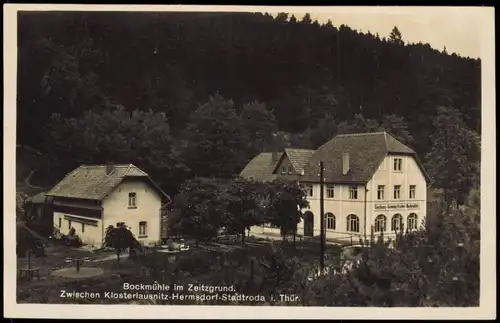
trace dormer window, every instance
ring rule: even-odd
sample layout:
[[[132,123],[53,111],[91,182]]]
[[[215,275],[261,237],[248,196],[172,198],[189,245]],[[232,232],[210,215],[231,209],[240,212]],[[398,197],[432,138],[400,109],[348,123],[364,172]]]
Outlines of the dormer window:
[[[284,175],[287,173],[287,169],[286,166],[282,166],[281,170],[281,174]]]
[[[293,174],[293,168],[290,164],[288,167],[288,174],[291,175]]]

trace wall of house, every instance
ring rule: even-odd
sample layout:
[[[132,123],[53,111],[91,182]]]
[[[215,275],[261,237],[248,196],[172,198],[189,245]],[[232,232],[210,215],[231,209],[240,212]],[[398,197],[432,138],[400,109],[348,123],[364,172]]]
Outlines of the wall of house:
[[[391,220],[395,214],[400,214],[403,220],[404,228],[406,228],[408,216],[413,213],[417,215],[417,219],[418,227],[426,218],[427,184],[426,179],[413,156],[388,155],[384,160],[368,185],[368,200],[369,202],[367,216],[368,222],[374,225],[377,215],[383,215],[387,218],[385,235],[390,236],[396,235],[391,229]],[[394,171],[394,158],[402,158],[402,171]],[[377,190],[379,185],[385,185],[384,195],[382,200],[378,200]],[[400,199],[394,199],[394,185],[401,185]],[[416,186],[416,193],[414,198],[410,198],[409,189],[410,184]]]
[[[103,241],[103,232],[101,216],[101,208],[97,201],[79,201],[59,198],[54,200],[52,207],[54,209],[53,216],[53,224],[55,228],[59,229],[60,233],[66,235],[68,234],[71,228],[75,228],[75,233],[80,237],[83,243],[97,247],[101,246]],[[68,211],[60,210],[62,206],[69,209]]]
[[[349,194],[349,185],[334,184],[334,197],[330,199],[327,195],[327,184],[325,184],[324,191],[324,213],[332,213],[335,217],[335,229],[326,229],[326,235],[327,239],[343,240],[350,241],[351,237],[362,236],[364,231],[364,214],[365,210],[364,195],[364,185],[356,185],[357,189],[358,195],[356,200],[351,200]],[[312,212],[314,225],[313,230],[313,236],[320,236],[320,184],[313,184],[313,196],[308,198],[310,208],[301,210],[304,215],[307,211]],[[359,232],[351,232],[347,230],[347,217],[351,214],[357,215],[359,222]],[[298,224],[298,233],[304,235],[304,219]]]
[[[278,167],[276,173],[276,177],[277,179],[298,180],[298,175],[295,170],[289,159],[289,157],[285,154]]]
[[[161,204],[161,199],[159,194],[150,184],[143,180],[139,179],[128,179],[119,185],[103,200],[104,216],[104,229],[110,225],[115,226],[120,222],[124,222],[130,229],[139,241],[145,244],[159,243],[161,239],[161,218],[160,214]],[[143,221],[147,223],[146,236],[139,236],[139,223]],[[136,192],[136,207],[129,207],[129,193]]]
[[[387,238],[396,235],[391,229],[391,219],[396,214],[401,214],[404,226],[406,229],[408,216],[413,213],[417,214],[417,222],[419,226],[426,216],[427,185],[426,180],[415,160],[412,156],[395,156],[389,155],[383,161],[371,180],[367,183],[366,204],[365,206],[365,185],[358,185],[358,200],[349,199],[349,185],[339,184],[334,184],[334,198],[329,198],[327,194],[327,182],[324,188],[324,213],[332,213],[335,217],[335,230],[326,229],[326,237],[331,240],[354,241],[365,236],[369,237],[377,215],[382,214],[386,216],[386,230],[383,235]],[[310,205],[308,209],[304,209],[303,213],[309,211],[313,213],[314,221],[314,236],[320,236],[320,186],[317,182],[313,187],[313,197],[307,197]],[[359,220],[359,233],[347,231],[347,217],[351,214],[355,214]],[[401,172],[393,170],[393,157],[403,158]],[[377,191],[378,185],[385,185],[384,199],[378,200]],[[400,199],[394,199],[393,191],[394,185],[401,185]],[[414,199],[409,198],[409,185],[416,185],[416,195]],[[304,219],[298,224],[298,234],[304,234]],[[366,209],[366,227],[365,224],[365,207]],[[376,236],[381,234],[377,231]]]

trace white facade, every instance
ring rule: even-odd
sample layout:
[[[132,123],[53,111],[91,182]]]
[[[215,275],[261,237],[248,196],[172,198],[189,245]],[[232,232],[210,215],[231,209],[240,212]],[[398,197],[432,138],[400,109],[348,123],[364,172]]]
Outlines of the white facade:
[[[99,204],[97,201],[79,202],[60,200],[59,205],[77,207],[76,211],[54,212],[54,225],[64,234],[68,234],[72,226],[75,230],[75,233],[82,239],[83,243],[96,246],[97,247],[101,245],[105,235],[106,228],[111,225],[116,226],[120,223],[124,223],[133,233],[137,240],[145,244],[158,243],[161,239],[161,199],[160,195],[152,185],[141,179],[127,179],[118,185]],[[95,210],[95,212],[82,215],[81,211],[82,207]],[[99,212],[101,216],[97,215]]]
[[[403,155],[387,155],[367,185],[361,184],[356,185],[357,191],[357,198],[353,199],[351,185],[343,184],[325,184],[324,191],[324,212],[333,214],[334,220],[325,219],[326,237],[335,239],[359,241],[359,237],[370,237],[372,226],[376,237],[383,231],[385,237],[394,236],[392,221],[400,216],[405,231],[408,225],[419,227],[426,216],[427,184],[424,176],[413,156]],[[308,197],[310,208],[302,210],[304,214],[308,211],[312,212],[314,221],[313,232],[315,236],[320,234],[320,183],[312,185],[313,196]],[[298,226],[298,233],[302,235],[306,233],[303,219]],[[385,231],[382,220],[376,226],[376,218],[381,215],[380,219],[385,218]],[[401,159],[401,169],[397,164],[395,169],[395,159]],[[395,186],[399,186],[399,198],[395,192]],[[333,199],[329,191],[333,186]],[[348,225],[348,218],[351,214],[352,219]],[[356,228],[356,218],[358,223],[358,232]],[[413,191],[410,197],[410,185]],[[329,223],[332,228],[327,228]],[[410,216],[410,223],[407,222]]]
[[[427,187],[426,178],[412,155],[397,155],[391,154],[386,156],[375,173],[367,184],[346,184],[324,183],[324,205],[326,238],[348,242],[358,243],[360,238],[370,238],[372,227],[377,238],[382,230],[385,238],[394,237],[394,225],[398,225],[396,219],[400,218],[405,231],[409,224],[415,228],[420,226],[426,215]],[[304,215],[309,211],[313,216],[313,228],[304,225],[304,218],[298,225],[298,235],[320,236],[320,186],[318,177],[318,183],[310,184],[306,191],[312,189],[312,196],[308,196],[309,208],[301,210]],[[279,234],[280,229],[264,226],[262,227],[252,227],[251,232]],[[377,215],[381,219],[385,219],[385,228],[382,220],[376,225]],[[399,185],[399,196],[394,192]],[[308,185],[306,182],[301,185]],[[410,185],[412,191],[410,195]]]

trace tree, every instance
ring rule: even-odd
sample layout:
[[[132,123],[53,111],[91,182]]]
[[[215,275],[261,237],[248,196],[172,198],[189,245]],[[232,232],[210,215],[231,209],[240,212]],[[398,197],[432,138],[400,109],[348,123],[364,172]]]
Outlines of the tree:
[[[171,215],[169,218],[169,224],[175,232],[195,238],[196,246],[201,240],[206,242],[210,239],[216,237],[219,231],[223,226],[227,218],[227,200],[228,202],[227,189],[228,181],[221,179],[214,179],[198,177],[187,181],[181,186],[180,191],[174,198]]]
[[[336,121],[333,116],[329,114],[324,118],[320,119],[317,124],[313,127],[309,129],[308,133],[310,142],[315,149],[322,145],[333,138],[334,138],[337,133],[337,125]]]
[[[408,125],[406,121],[403,117],[393,114],[387,114],[382,117],[382,121],[380,127],[382,129],[388,132],[404,144],[412,146],[415,141],[413,137],[410,132]]]
[[[188,170],[181,160],[179,155],[173,146],[173,141],[169,129],[168,121],[164,113],[155,112],[151,110],[146,112],[137,110],[130,112],[120,106],[100,112],[88,111],[80,118],[63,118],[59,115],[54,115],[47,127],[48,136],[45,142],[45,150],[49,152],[53,160],[52,164],[55,169],[60,168],[63,173],[81,164],[104,164],[109,162],[127,164],[132,163],[143,169],[168,191],[183,179]]]
[[[315,295],[310,297],[317,305],[397,307],[452,306],[477,306],[479,302],[479,265],[480,231],[478,212],[469,214],[456,210],[452,217],[442,211],[432,215],[437,220],[416,231],[398,234],[391,249],[389,242],[377,241],[369,244],[369,248],[362,248],[350,266],[345,266],[343,271],[331,270],[325,275],[313,281],[310,290]],[[335,262],[331,267],[336,267]]]
[[[303,17],[301,21],[301,24],[310,25],[312,22],[311,15],[308,13],[306,13]]]
[[[116,228],[111,225],[106,228],[104,241],[104,245],[115,250],[117,257],[117,262],[120,266],[120,253],[121,253],[128,249],[131,251],[134,249],[139,247],[139,243],[134,236],[134,235],[125,225],[121,225]]]
[[[258,153],[266,150],[272,140],[273,134],[278,130],[273,112],[267,108],[265,104],[256,102],[251,102],[244,105],[240,117],[242,121],[242,125],[247,132],[248,139],[248,151],[251,157]]]
[[[284,241],[286,236],[292,233],[294,238],[294,243],[297,230],[297,226],[301,219],[301,210],[309,206],[305,191],[296,182],[275,180],[269,184],[267,190],[269,201],[267,208],[267,217],[272,225],[279,227]]]
[[[187,143],[184,152],[185,159],[189,167],[197,176],[229,178],[241,170],[246,161],[244,152],[247,145],[248,140],[245,129],[241,120],[236,114],[234,110],[234,103],[230,100],[225,100],[221,95],[217,94],[210,98],[208,102],[200,106],[193,114],[185,133],[185,139]]]
[[[457,207],[464,204],[479,175],[479,171],[477,162],[480,154],[480,139],[478,135],[466,127],[461,113],[457,109],[446,107],[438,107],[436,116],[433,123],[434,128],[434,132],[431,136],[432,147],[430,152],[426,156],[426,166],[433,180],[435,187],[443,189],[445,200],[448,206],[455,204]]]
[[[230,231],[238,232],[241,236],[242,240],[241,242],[243,247],[245,246],[245,236],[246,230],[250,230],[250,227],[263,224],[265,223],[265,218],[264,209],[262,204],[266,197],[265,194],[265,184],[260,182],[255,181],[238,177],[231,181],[227,190],[227,196],[229,199],[227,207],[228,213],[223,225]]]
[[[379,123],[377,120],[365,118],[360,114],[355,114],[353,121],[344,121],[338,124],[338,134],[352,133],[375,132],[386,131],[403,143],[409,145],[413,144],[414,140],[408,128],[408,126],[404,118],[394,114],[387,114],[382,117],[382,122]]]
[[[389,36],[389,42],[399,45],[404,45],[404,40],[403,42],[401,33],[397,27],[396,25],[392,30]]]

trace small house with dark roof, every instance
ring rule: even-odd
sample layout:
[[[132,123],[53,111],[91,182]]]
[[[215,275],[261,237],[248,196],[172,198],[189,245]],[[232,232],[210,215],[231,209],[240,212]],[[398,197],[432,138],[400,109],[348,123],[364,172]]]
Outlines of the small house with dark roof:
[[[102,245],[107,226],[127,225],[141,243],[148,244],[160,242],[162,237],[162,203],[170,201],[170,197],[143,171],[134,165],[82,165],[69,173],[45,195],[51,199],[51,205],[54,226],[59,229],[62,234],[68,234],[73,227],[84,243],[98,247]]]
[[[306,236],[320,236],[320,162],[323,162],[325,228],[327,238],[335,240],[351,240],[357,242],[359,237],[369,237],[372,231],[378,236],[382,231],[386,237],[393,236],[400,228],[412,230],[417,228],[426,215],[427,189],[430,179],[415,151],[402,143],[386,131],[372,133],[340,134],[315,150],[295,149],[288,148],[281,152],[262,153],[251,160],[240,175],[244,177],[265,181],[270,181],[281,178],[298,181],[305,189],[310,206],[308,210],[303,210],[304,218],[299,225],[299,234]],[[258,233],[273,232],[278,233],[279,229],[262,226],[251,230]]]

